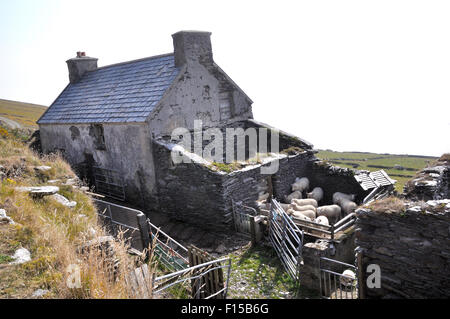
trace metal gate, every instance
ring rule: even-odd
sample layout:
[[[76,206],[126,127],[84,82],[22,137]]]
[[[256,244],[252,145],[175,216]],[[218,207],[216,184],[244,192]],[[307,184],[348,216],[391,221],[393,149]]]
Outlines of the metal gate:
[[[232,209],[234,226],[236,231],[245,235],[250,236],[252,235],[252,227],[253,217],[257,215],[257,213],[255,209],[251,207],[246,206],[241,203],[240,202],[236,203],[232,200]]]
[[[359,299],[359,293],[357,275],[357,268],[353,265],[324,257],[320,257],[319,261],[320,277],[320,294],[322,298],[329,299]]]
[[[272,199],[269,224],[269,239],[284,267],[292,279],[299,282],[299,272],[302,261],[302,255],[303,233],[295,224],[282,208],[276,200]]]
[[[123,180],[118,172],[114,170],[93,166],[93,173],[95,182],[96,190],[99,193],[121,201],[125,201],[125,196],[124,185]]]

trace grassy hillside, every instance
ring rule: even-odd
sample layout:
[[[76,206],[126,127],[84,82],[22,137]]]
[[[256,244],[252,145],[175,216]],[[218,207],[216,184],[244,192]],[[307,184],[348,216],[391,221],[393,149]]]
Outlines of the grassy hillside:
[[[68,164],[60,157],[56,155],[40,156],[31,151],[16,134],[17,130],[8,131],[0,126],[0,208],[5,210],[7,215],[14,223],[5,222],[4,218],[0,218],[0,298],[33,298],[33,293],[40,289],[45,290],[44,298],[130,298],[130,288],[125,276],[135,267],[135,258],[127,254],[127,248],[123,241],[114,241],[113,248],[116,256],[120,261],[116,280],[111,280],[110,261],[105,253],[97,249],[91,249],[80,252],[79,247],[91,240],[96,240],[106,232],[97,224],[97,214],[91,198],[77,187],[66,182],[70,178],[76,177]],[[19,191],[18,186],[32,186],[49,185],[48,180],[55,180],[52,185],[59,186],[59,194],[76,203],[74,208],[66,207],[50,196],[34,199],[26,192]],[[15,252],[22,247],[30,252],[31,260],[20,264],[12,263]],[[71,287],[66,284],[75,270],[76,266],[80,271],[80,287]],[[41,165],[51,166],[50,170],[40,173],[34,168]]]
[[[36,128],[37,126],[36,122],[39,118],[45,111],[47,107],[41,105],[5,100],[0,99],[0,116],[14,121],[26,128]]]
[[[399,155],[356,152],[339,152],[327,150],[320,150],[316,157],[327,161],[338,166],[372,171],[383,169],[389,174],[391,178],[397,180],[396,189],[398,192],[402,192],[404,184],[415,175],[416,172],[426,167],[428,163],[432,162],[438,158],[434,157],[409,155]]]

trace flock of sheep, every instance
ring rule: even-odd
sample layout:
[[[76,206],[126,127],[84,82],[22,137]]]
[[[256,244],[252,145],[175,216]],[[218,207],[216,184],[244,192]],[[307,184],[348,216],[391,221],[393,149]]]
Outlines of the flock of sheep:
[[[318,204],[323,198],[324,193],[322,187],[316,187],[310,192],[306,194],[306,198],[303,199],[303,194],[309,190],[310,183],[308,178],[304,177],[301,178],[297,177],[292,185],[292,193],[286,196],[285,197],[285,203],[280,203],[280,204],[287,214],[301,220],[313,221],[323,225],[332,225],[334,224],[343,217],[354,211],[357,207],[357,205],[354,201],[356,195],[337,192],[333,194],[333,204],[331,205],[318,206]]]

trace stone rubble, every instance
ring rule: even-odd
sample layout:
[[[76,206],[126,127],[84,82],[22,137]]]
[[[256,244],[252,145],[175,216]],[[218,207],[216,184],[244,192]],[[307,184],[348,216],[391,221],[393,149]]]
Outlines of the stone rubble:
[[[31,260],[31,255],[29,251],[25,248],[20,248],[14,252],[16,253],[11,257],[15,260],[9,264],[21,264],[27,262]]]
[[[59,194],[54,194],[50,196],[52,198],[59,203],[65,206],[70,208],[74,208],[77,204],[77,202],[73,201],[69,201],[68,199],[63,196]]]
[[[59,192],[59,187],[55,186],[40,186],[36,187],[16,187],[16,190],[23,192],[27,192],[33,197],[37,198],[41,198],[45,196],[48,196],[53,195]]]
[[[7,210],[1,209],[0,210],[0,224],[15,224],[15,223],[11,217],[7,216],[6,211]]]

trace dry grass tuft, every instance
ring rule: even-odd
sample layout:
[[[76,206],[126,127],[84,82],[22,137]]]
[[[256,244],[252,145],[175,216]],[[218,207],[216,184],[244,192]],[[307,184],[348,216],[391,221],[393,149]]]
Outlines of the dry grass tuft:
[[[379,200],[376,200],[365,207],[372,209],[371,210],[378,213],[403,213],[407,210],[406,209],[404,201],[396,197],[392,196],[387,198]]]
[[[445,161],[450,162],[450,153],[446,153],[442,155],[438,160],[438,162],[443,162]]]

